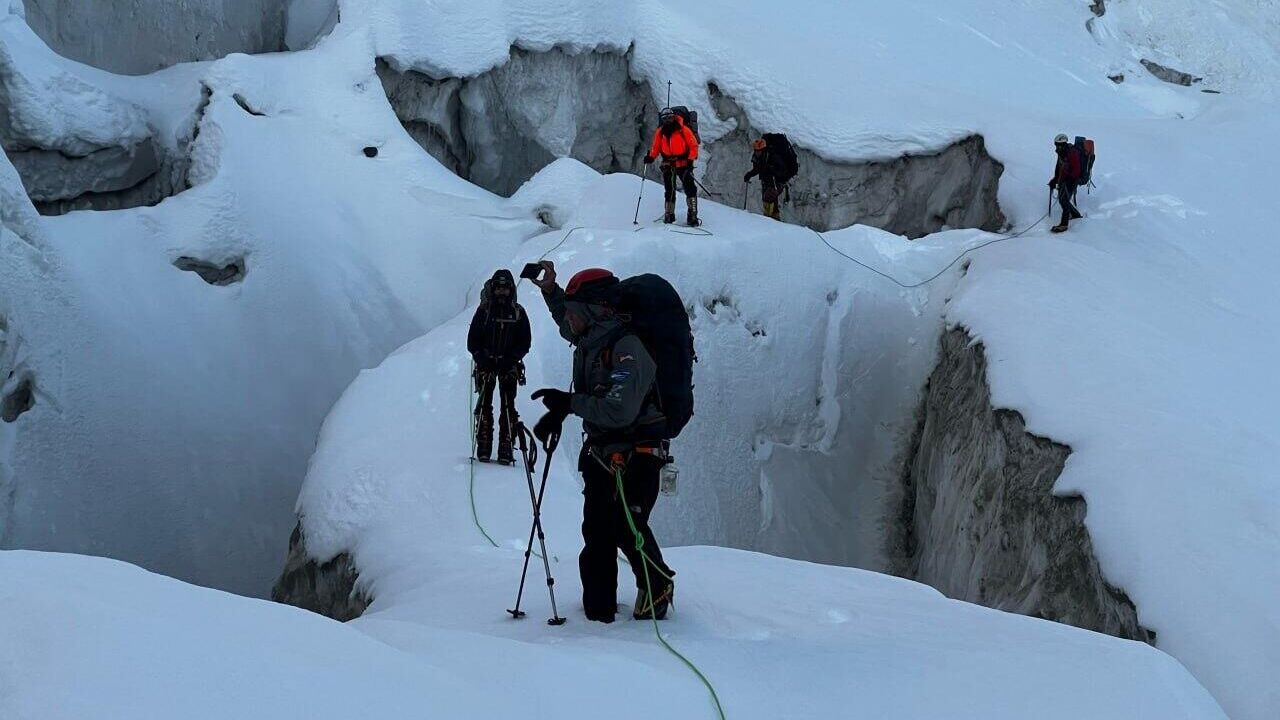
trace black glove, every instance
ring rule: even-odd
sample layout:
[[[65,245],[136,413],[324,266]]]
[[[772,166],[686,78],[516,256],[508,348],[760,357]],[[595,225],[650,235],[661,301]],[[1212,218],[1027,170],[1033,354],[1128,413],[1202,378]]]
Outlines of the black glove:
[[[545,446],[552,435],[559,435],[565,416],[549,411],[542,416],[535,425],[533,429],[533,433],[538,440]]]
[[[744,184],[745,183],[749,183],[753,176],[753,173],[749,172],[743,175]]]
[[[571,393],[552,388],[544,388],[534,392],[531,397],[534,400],[541,400],[548,410],[550,414],[558,415],[562,421],[570,412]]]
[[[1052,189],[1057,187],[1057,182],[1056,178],[1049,181],[1048,186],[1048,187]]]
[[[654,156],[646,155],[643,160],[644,164],[648,165],[653,163],[655,160]]]

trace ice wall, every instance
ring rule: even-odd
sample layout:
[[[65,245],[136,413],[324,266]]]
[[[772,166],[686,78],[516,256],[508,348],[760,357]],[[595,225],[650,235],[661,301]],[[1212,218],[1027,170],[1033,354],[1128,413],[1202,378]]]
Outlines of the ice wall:
[[[513,49],[507,62],[474,78],[433,78],[415,71],[398,71],[380,61],[378,71],[397,116],[422,147],[460,176],[506,197],[543,167],[560,157],[573,157],[600,172],[638,172],[657,110],[647,84],[631,78],[627,54],[607,51],[570,52],[555,47],[543,53]]]
[[[1053,489],[1071,448],[1028,433],[1019,413],[992,408],[983,349],[964,329],[951,329],[943,335],[938,363],[930,378],[919,428],[902,478],[897,523],[889,523],[888,550],[898,574],[930,584],[949,596],[999,609],[1049,619],[1129,639],[1153,641],[1155,635],[1140,625],[1133,602],[1103,577],[1084,520],[1087,509],[1083,498],[1055,496]]]
[[[412,70],[399,70],[382,61],[378,71],[397,116],[422,147],[462,177],[505,197],[557,157],[572,157],[600,172],[640,172],[661,101],[655,100],[649,83],[636,80],[630,70],[631,54],[602,50],[570,52],[559,47],[540,52],[512,48],[508,61],[474,77],[434,77]],[[793,181],[785,220],[824,231],[862,223],[914,238],[948,228],[1001,229],[1005,221],[996,197],[1003,166],[989,155],[982,137],[973,135],[934,152],[870,162],[834,162],[809,149],[798,147],[802,172]],[[706,92],[720,119],[735,128],[717,139],[705,138],[701,172],[706,191],[725,204],[739,206],[743,196],[742,174],[750,165],[750,141],[760,133],[740,105],[711,84]],[[749,209],[760,211],[758,183],[746,194]]]
[[[863,223],[914,239],[947,228],[978,228],[991,231],[1001,230],[1006,221],[998,202],[999,181],[1004,166],[989,155],[981,135],[972,135],[933,153],[904,155],[892,160],[860,162],[832,162],[810,148],[796,147],[801,172],[790,182],[790,203],[784,205],[784,220],[825,231]],[[745,196],[747,209],[761,212],[760,181],[756,179],[745,192],[741,176],[750,166],[751,142],[767,129],[755,127],[741,106],[713,84],[708,89],[713,107],[722,119],[734,121],[735,129],[713,144],[704,165],[704,181],[712,189],[725,193],[720,201],[735,205]]]
[[[287,0],[182,0],[25,0],[27,21],[40,37],[57,52],[65,57],[116,73],[136,75],[144,74],[179,63],[218,58],[235,52],[256,53],[284,50]]]

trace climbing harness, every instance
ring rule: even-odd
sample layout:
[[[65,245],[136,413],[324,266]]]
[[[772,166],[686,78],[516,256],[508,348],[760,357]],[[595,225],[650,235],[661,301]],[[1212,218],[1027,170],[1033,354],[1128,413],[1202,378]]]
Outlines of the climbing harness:
[[[532,509],[533,518],[525,553],[519,588],[514,608],[507,611],[516,619],[524,618],[525,614],[520,608],[531,555],[535,554],[533,550],[533,542],[535,535],[539,541],[546,579],[553,615],[547,622],[553,626],[563,625],[567,619],[559,616],[554,591],[554,581],[547,555],[545,536],[541,521],[540,509],[547,485],[552,457],[559,441],[560,433],[557,429],[548,439],[545,444],[546,456],[540,488],[535,493],[533,475],[537,460],[537,445],[532,435],[521,422],[517,422],[516,430],[518,434],[520,451],[523,459]]]
[[[647,598],[651,604],[648,613],[658,642],[671,654],[677,658],[698,678],[708,691],[720,720],[726,718],[721,702],[713,685],[697,665],[671,645],[662,634],[652,605],[654,599],[650,574],[650,568],[666,579],[670,583],[674,583],[673,579],[659,568],[655,564],[644,549],[644,538],[635,524],[625,493],[622,464],[616,460],[611,467],[593,453],[592,457],[614,476],[619,500],[622,505],[629,528],[635,538],[635,547],[642,559]]]

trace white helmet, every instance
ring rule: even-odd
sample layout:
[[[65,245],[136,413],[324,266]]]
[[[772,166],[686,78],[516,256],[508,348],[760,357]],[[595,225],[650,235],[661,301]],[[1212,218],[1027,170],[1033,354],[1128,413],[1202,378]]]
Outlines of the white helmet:
[[[1064,143],[1064,144],[1069,142],[1069,139],[1067,135],[1062,133],[1060,133],[1055,136],[1054,140],[1055,144]]]

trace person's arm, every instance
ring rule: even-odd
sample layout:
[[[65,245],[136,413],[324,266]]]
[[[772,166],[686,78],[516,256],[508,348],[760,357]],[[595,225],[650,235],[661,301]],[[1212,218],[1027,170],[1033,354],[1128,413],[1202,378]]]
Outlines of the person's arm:
[[[636,422],[656,377],[656,364],[645,349],[642,342],[635,335],[627,335],[618,341],[613,348],[613,369],[610,376],[611,385],[602,397],[579,392],[571,395],[570,410],[587,422],[598,427],[612,429],[626,428]]]
[[[548,290],[543,290],[543,297],[550,312],[559,329],[561,337],[572,343],[576,340],[566,317],[565,298],[565,291],[558,286],[553,286]]]
[[[527,314],[524,308],[517,304],[516,307],[518,312],[519,318],[515,331],[512,348],[512,355],[516,361],[522,360],[529,351],[531,346],[531,329]]]
[[[684,125],[683,130],[686,139],[687,149],[687,159],[691,162],[695,161],[698,157],[699,151],[699,147],[697,139],[692,130]]]
[[[479,358],[477,354],[485,350],[484,346],[483,337],[484,322],[483,318],[485,314],[483,308],[477,308],[470,325],[468,334],[467,345],[468,352],[478,361]]]
[[[658,157],[660,150],[660,138],[661,128],[655,130],[653,138],[647,157],[650,162]]]
[[[565,293],[556,283],[557,276],[553,261],[543,260],[539,262],[547,269],[540,278],[531,282],[542,291],[544,301],[559,329],[561,336],[572,344],[576,340],[566,319],[565,300]]]

